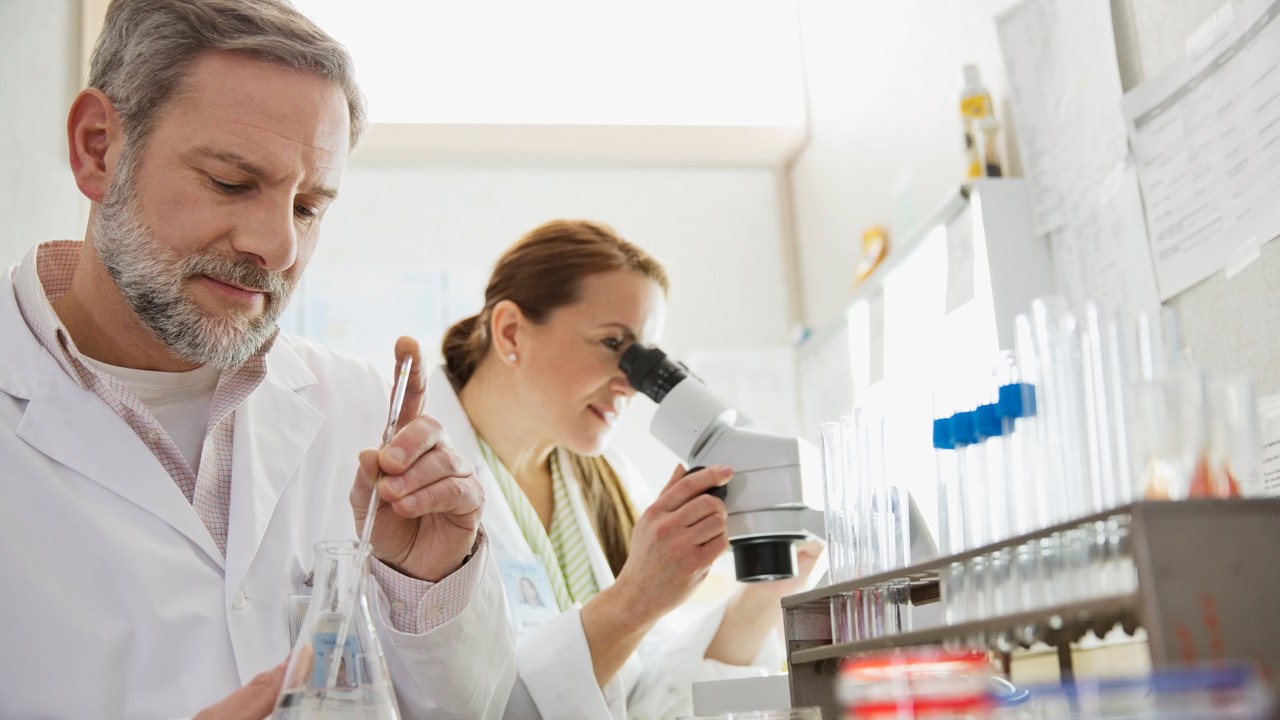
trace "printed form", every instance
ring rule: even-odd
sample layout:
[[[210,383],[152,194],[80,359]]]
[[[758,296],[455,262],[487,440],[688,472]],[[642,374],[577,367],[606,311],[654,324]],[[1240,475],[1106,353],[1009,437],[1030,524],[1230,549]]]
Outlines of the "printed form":
[[[1280,234],[1280,90],[1280,0],[1253,0],[1229,15],[1226,31],[1208,46],[1191,53],[1164,72],[1125,95],[1122,104],[1141,183],[1161,300],[1169,298],[1222,269],[1231,275],[1258,255],[1259,247]]]
[[[1125,121],[1120,109],[1122,93],[1109,0],[1025,0],[997,17],[997,31],[1006,67],[1009,92],[1023,162],[1032,191],[1035,232],[1049,235],[1059,281],[1072,300],[1092,299],[1114,306],[1146,311],[1160,305],[1136,173],[1129,163]]]

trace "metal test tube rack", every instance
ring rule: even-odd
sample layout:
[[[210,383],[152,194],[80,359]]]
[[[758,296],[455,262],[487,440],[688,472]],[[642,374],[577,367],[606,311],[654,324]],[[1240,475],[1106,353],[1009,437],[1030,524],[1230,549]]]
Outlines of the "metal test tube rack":
[[[939,644],[978,637],[999,638],[1032,626],[1036,640],[1057,648],[1065,678],[1070,673],[1070,646],[1092,630],[1100,637],[1118,624],[1131,634],[1140,626],[1145,630],[1152,668],[1216,659],[1256,660],[1271,678],[1280,670],[1280,532],[1280,499],[1236,499],[1166,502],[1140,501],[950,556],[935,558],[907,567],[786,597],[783,602],[792,707],[821,706],[825,717],[843,717],[834,693],[839,659],[889,648]],[[1138,579],[1136,592],[1074,602],[953,625],[943,625],[847,643],[832,644],[831,598],[839,594],[901,580],[910,581],[912,602],[917,605],[938,601],[938,570],[958,562],[1118,517],[1129,519],[1129,544]]]

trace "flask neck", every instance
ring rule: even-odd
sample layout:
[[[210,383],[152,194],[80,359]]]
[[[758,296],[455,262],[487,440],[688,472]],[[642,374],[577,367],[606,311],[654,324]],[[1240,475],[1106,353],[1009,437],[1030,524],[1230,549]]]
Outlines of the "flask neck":
[[[317,608],[327,612],[341,613],[350,609],[356,598],[360,569],[357,565],[358,547],[356,541],[337,540],[320,543],[317,547],[316,571],[313,593],[313,602]]]

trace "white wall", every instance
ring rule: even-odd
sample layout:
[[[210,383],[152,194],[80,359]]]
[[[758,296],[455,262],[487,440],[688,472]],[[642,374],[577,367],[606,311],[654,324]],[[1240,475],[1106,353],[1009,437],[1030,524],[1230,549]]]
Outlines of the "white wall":
[[[392,166],[360,164],[357,158],[344,175],[340,200],[330,209],[312,268],[360,265],[415,264],[443,268],[477,265],[487,272],[502,251],[530,228],[554,218],[585,218],[603,221],[650,252],[666,266],[672,283],[663,348],[678,358],[694,350],[785,344],[791,324],[778,197],[778,174],[769,170],[665,168],[600,168],[557,166]],[[665,481],[676,459],[647,435],[653,405],[641,399],[618,430],[617,443],[654,481]],[[420,338],[434,352],[440,338]]]
[[[65,127],[67,110],[79,87],[79,2],[75,0],[0,0],[0,219],[0,269],[19,261],[33,244],[50,239],[83,237],[89,204],[76,189],[67,162]]]
[[[411,0],[295,0],[300,9],[352,50],[361,82],[369,96],[372,121],[399,123],[782,126],[803,124],[803,104],[794,2],[787,0],[650,0],[640,5],[582,0]]]
[[[672,286],[665,344],[677,357],[691,350],[785,344],[793,318],[786,291],[788,274],[777,171],[735,168],[453,165],[361,163],[358,154],[345,175],[341,198],[327,217],[315,266],[413,264],[490,267],[500,251],[537,224],[556,217],[582,217],[604,221],[650,251],[668,267]],[[63,130],[67,108],[80,86],[80,3],[75,0],[0,0],[0,151],[5,169],[0,179],[0,263],[18,262],[33,243],[56,237],[82,237],[89,206],[75,188],[67,163]],[[636,448],[636,460],[662,481],[674,461],[647,436],[647,403],[638,403],[637,411],[623,423],[619,444]],[[439,338],[421,338],[429,348],[438,347]]]
[[[993,17],[1013,0],[895,0],[891,2],[842,2],[838,0],[800,0],[800,18],[808,100],[809,141],[790,171],[803,295],[803,316],[809,325],[822,328],[841,320],[858,259],[862,230],[874,223],[895,223],[890,235],[910,231],[912,222],[958,191],[964,170],[962,134],[958,105],[962,65],[976,62],[1000,112],[1005,83]]]
[[[325,218],[322,241],[314,265],[406,263],[453,265],[478,264],[487,270],[507,246],[538,224],[554,218],[585,218],[603,221],[656,256],[668,269],[672,286],[665,344],[677,352],[699,347],[784,343],[789,323],[788,307],[782,301],[785,284],[775,172],[765,170],[558,167],[554,166],[370,166],[354,162],[345,173],[340,199]]]

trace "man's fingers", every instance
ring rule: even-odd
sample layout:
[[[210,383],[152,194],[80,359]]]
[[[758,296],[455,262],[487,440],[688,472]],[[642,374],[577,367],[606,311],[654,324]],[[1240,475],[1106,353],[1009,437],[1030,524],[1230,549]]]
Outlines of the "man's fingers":
[[[372,488],[374,479],[378,476],[379,466],[379,451],[371,448],[360,451],[358,458],[357,484],[352,488],[362,490],[366,496]]]
[[[395,434],[391,442],[378,452],[378,462],[384,474],[397,475],[404,473],[422,456],[430,452],[444,440],[446,436],[440,422],[429,416],[418,416],[413,418]]]
[[[439,481],[454,477],[466,477],[474,474],[474,469],[456,450],[444,445],[436,445],[428,452],[419,457],[411,467],[401,474],[385,476],[380,488],[381,497],[388,501],[393,501]]]
[[[392,502],[392,506],[400,515],[410,517],[419,517],[426,514],[439,513],[451,515],[464,515],[477,512],[483,507],[483,491],[478,482],[472,477],[447,477],[407,494]]]
[[[395,350],[397,380],[401,364],[406,356],[412,356],[413,360],[402,407],[397,420],[397,430],[402,429],[410,422],[422,414],[425,409],[427,397],[426,373],[422,363],[421,351],[416,340],[409,336],[402,336],[396,341]]]

